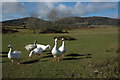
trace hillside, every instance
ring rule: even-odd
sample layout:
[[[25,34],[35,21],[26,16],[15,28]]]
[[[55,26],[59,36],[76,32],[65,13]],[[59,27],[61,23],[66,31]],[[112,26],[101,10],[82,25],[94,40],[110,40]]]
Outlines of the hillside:
[[[118,26],[116,25],[120,24],[120,19],[111,18],[105,17],[67,17],[60,19],[56,21],[56,23],[61,24],[65,26],[65,25],[69,26],[70,25],[80,26],[85,25],[111,25]],[[25,26],[26,22],[27,21],[31,18],[32,19],[37,19],[35,20],[42,24],[46,22],[49,22],[41,19],[40,19],[32,17],[27,17],[25,18],[17,19],[4,21],[2,22],[2,26]]]
[[[2,26],[25,26],[26,22],[30,19],[35,19],[37,22],[42,23],[47,21],[44,21],[44,20],[32,17],[27,17],[25,18],[15,19],[11,20],[7,20],[2,22]]]
[[[95,25],[118,25],[118,21],[119,23],[120,21],[119,19],[110,18],[106,17],[68,17],[61,19],[57,21],[57,23],[64,24],[82,24]]]

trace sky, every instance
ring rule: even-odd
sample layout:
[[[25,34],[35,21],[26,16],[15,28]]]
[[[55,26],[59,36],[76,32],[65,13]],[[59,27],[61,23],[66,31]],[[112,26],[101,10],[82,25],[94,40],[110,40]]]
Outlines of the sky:
[[[42,19],[47,20],[47,15],[50,11],[52,9],[55,7],[59,10],[58,11],[63,13],[64,14],[64,18],[65,17],[73,16],[84,17],[99,16],[115,18],[118,18],[118,0],[104,0],[104,3],[103,0],[84,0],[84,3],[83,0],[68,0],[70,1],[66,0],[44,0],[44,3],[43,0],[2,0],[0,7],[3,10],[0,10],[0,21],[3,21],[8,20],[21,18],[28,17],[32,14],[30,13],[36,13],[38,18]]]

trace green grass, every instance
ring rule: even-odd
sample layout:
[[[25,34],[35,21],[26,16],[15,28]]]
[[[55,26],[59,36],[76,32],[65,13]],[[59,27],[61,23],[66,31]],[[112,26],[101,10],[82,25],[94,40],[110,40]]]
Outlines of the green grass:
[[[25,63],[19,65],[14,63],[13,65],[10,60],[5,56],[8,54],[3,54],[1,55],[5,57],[2,57],[2,77],[5,78],[92,78],[116,78],[117,76],[117,70],[116,72],[117,64],[116,60],[117,54],[118,53],[112,52],[106,52],[106,48],[111,44],[113,44],[117,43],[118,37],[117,28],[109,27],[105,28],[95,29],[78,29],[69,31],[69,33],[67,34],[32,34],[32,32],[25,30],[21,30],[19,33],[3,34],[2,41],[3,41],[2,48],[3,51],[1,52],[8,52],[9,49],[7,48],[8,44],[12,44],[14,46],[14,50],[19,50],[22,52],[21,57],[22,57],[21,62],[21,63]],[[28,57],[29,52],[25,50],[24,46],[27,44],[33,43],[35,39],[36,40],[42,44],[50,44],[52,48],[54,45],[54,36],[65,35],[73,37],[77,39],[78,40],[70,41],[66,41],[65,43],[67,50],[65,54],[65,57],[59,62],[53,62],[53,56],[52,58],[50,52],[46,52],[42,55],[40,60],[38,60],[38,58],[34,56],[31,58]],[[76,54],[80,56],[66,56],[71,54]],[[59,45],[60,47],[61,43],[59,40]],[[34,61],[30,63],[29,64],[30,61]]]

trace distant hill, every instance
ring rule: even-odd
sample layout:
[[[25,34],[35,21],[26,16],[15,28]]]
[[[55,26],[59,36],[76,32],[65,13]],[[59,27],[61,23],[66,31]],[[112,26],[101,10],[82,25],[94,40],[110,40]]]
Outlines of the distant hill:
[[[10,20],[2,21],[2,26],[17,26],[22,27],[20,26],[25,26],[26,22],[30,19],[37,19],[35,20],[41,23],[46,22],[45,20],[44,22],[44,20],[32,17],[27,17],[25,18],[16,19]]]
[[[105,17],[99,17],[96,16],[92,17],[68,17],[61,19],[55,22],[62,24],[82,24],[95,25],[116,25],[120,24],[120,19],[111,18]]]
[[[80,26],[88,24],[86,25],[113,25],[118,26],[116,25],[120,24],[120,19],[111,18],[105,17],[99,17],[96,16],[92,17],[67,17],[57,20],[56,23],[64,25],[68,25],[66,26],[71,25]],[[38,18],[31,17],[25,17],[27,18],[23,18],[11,20],[2,21],[2,26],[25,26],[27,20],[29,20],[31,18],[32,19],[36,19],[39,23],[43,24],[41,23],[49,22]]]

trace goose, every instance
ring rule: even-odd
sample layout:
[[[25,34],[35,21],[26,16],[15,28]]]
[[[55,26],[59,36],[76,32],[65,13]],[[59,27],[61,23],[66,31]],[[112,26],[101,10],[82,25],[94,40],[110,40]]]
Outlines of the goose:
[[[33,53],[35,55],[39,55],[40,57],[40,55],[43,51],[43,49],[39,47],[40,48],[36,48],[31,51],[29,55],[29,57],[32,57]]]
[[[36,44],[37,46],[37,48],[42,48],[44,52],[45,51],[51,50],[51,46],[49,45],[48,45]]]
[[[55,62],[57,57],[59,62],[60,60],[59,59],[61,55],[62,57],[63,53],[59,50],[57,48],[57,43],[58,39],[56,37],[55,39],[55,44],[51,52],[52,52],[53,58],[54,56],[54,60]]]
[[[66,50],[65,45],[64,38],[62,38],[62,44],[60,48],[59,46],[59,50],[63,53],[65,53]],[[63,55],[62,57],[64,57]]]
[[[34,44],[30,44],[25,46],[25,49],[28,51],[30,51],[37,47],[36,43],[38,42],[36,41],[34,41]]]
[[[9,47],[10,49],[8,53],[8,57],[12,62],[12,64],[14,60],[17,60],[19,65],[21,63],[19,63],[21,52],[16,50],[13,52],[12,51],[13,47],[10,45],[8,45],[8,49]]]

